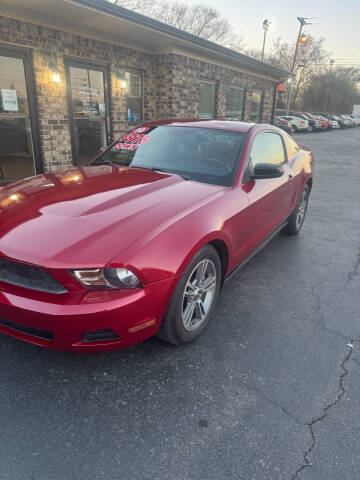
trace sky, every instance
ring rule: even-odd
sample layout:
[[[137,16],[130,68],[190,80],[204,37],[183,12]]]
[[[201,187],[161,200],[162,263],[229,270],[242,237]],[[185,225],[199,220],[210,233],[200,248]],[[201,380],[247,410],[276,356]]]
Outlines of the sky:
[[[304,32],[308,33],[316,37],[322,36],[326,38],[325,47],[329,52],[338,65],[351,62],[356,63],[360,68],[360,0],[345,0],[341,1],[329,0],[303,0],[292,2],[288,0],[220,0],[199,0],[195,3],[201,3],[214,7],[230,20],[234,27],[234,33],[244,38],[247,48],[262,48],[263,32],[262,23],[265,18],[273,22],[267,37],[267,47],[270,48],[273,40],[280,36],[284,41],[291,42],[296,40],[299,27],[298,16],[305,17],[318,17],[309,20],[312,24],[304,28]],[[181,0],[186,3],[193,4],[192,0]]]

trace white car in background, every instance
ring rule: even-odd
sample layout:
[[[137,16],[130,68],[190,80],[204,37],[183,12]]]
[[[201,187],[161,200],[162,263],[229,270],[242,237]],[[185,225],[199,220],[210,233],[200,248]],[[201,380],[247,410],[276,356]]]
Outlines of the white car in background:
[[[309,123],[307,120],[294,116],[289,116],[291,115],[287,116],[281,116],[280,118],[289,122],[290,123],[292,132],[295,133],[299,131],[309,130]]]
[[[360,118],[357,116],[353,114],[348,114],[350,115],[345,115],[346,118],[351,119],[356,122],[356,126],[360,126]]]

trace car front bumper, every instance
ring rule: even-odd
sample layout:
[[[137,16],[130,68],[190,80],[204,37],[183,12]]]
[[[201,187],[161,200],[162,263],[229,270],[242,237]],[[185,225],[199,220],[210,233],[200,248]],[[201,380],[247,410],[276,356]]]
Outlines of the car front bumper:
[[[0,286],[0,332],[32,344],[56,350],[69,350],[81,352],[95,352],[123,348],[139,342],[152,336],[157,332],[178,279],[173,278],[152,284],[141,289],[127,290],[121,290],[89,291],[84,294],[68,294],[47,296],[46,301],[22,296]],[[105,340],[99,339],[95,333],[104,330],[110,330],[116,338]],[[84,341],[88,336],[96,339],[91,341]]]

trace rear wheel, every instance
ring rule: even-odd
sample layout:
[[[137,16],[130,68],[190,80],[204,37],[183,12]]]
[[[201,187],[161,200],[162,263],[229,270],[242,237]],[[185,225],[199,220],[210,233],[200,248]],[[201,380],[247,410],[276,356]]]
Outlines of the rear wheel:
[[[194,341],[202,332],[206,327],[210,316],[214,308],[219,291],[221,278],[221,267],[219,257],[215,249],[211,246],[207,245],[196,254],[183,274],[176,288],[168,308],[157,335],[162,339],[175,345],[183,345]]]
[[[289,235],[295,235],[299,233],[303,225],[305,218],[307,209],[310,190],[308,186],[306,186],[303,191],[301,195],[298,203],[294,211],[290,217],[285,227],[283,228],[282,233]]]
[[[296,133],[298,129],[296,129],[298,128],[294,125],[291,126],[291,131],[292,133]]]

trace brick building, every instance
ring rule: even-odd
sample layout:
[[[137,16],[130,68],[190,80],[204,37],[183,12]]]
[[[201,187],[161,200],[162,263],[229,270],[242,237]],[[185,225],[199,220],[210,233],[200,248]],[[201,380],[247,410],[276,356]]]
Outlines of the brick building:
[[[46,171],[83,163],[125,131],[143,121],[172,117],[229,117],[258,122],[270,122],[274,106],[277,84],[287,76],[286,72],[226,48],[101,0],[1,0],[0,9],[0,183]]]

